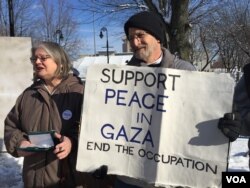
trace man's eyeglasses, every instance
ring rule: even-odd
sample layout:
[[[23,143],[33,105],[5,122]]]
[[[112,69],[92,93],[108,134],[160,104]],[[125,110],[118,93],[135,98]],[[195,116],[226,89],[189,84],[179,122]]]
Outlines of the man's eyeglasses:
[[[148,32],[140,32],[136,33],[134,35],[130,35],[128,36],[128,40],[131,41],[135,39],[140,40],[144,39],[147,33]]]
[[[31,63],[35,63],[37,60],[38,58],[41,62],[45,62],[48,58],[51,58],[51,56],[47,55],[45,56],[38,57],[34,56],[36,57],[31,57],[30,59]]]

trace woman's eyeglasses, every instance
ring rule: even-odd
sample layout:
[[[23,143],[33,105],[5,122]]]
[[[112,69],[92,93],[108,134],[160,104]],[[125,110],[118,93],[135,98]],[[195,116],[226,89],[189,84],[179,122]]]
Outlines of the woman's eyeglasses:
[[[51,58],[51,56],[47,55],[45,56],[38,57],[34,56],[36,57],[31,57],[30,59],[31,63],[35,63],[37,60],[38,58],[41,62],[45,62],[48,58]]]

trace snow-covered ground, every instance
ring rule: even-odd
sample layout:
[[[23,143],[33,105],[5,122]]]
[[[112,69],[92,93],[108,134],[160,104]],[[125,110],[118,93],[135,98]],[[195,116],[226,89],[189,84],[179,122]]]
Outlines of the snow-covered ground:
[[[14,158],[9,155],[10,154],[4,153],[0,153],[0,187],[3,188],[22,188],[23,186],[21,174],[22,172],[22,168],[23,158]]]
[[[248,139],[244,138],[238,138],[236,141],[231,143],[231,148],[229,162],[229,167],[228,171],[249,171],[249,167],[248,165],[249,161],[248,150]]]
[[[21,175],[23,158],[14,158],[9,155],[6,153],[0,153],[0,187],[3,188],[21,188],[23,187]],[[247,154],[248,150],[247,143],[247,139],[243,138],[240,138],[231,144],[230,158],[229,161],[229,171],[249,171],[248,163],[248,159],[249,159]]]

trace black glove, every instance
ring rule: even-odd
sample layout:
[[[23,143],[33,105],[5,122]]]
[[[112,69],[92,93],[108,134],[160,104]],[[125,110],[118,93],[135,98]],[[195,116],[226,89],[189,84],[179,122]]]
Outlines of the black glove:
[[[230,142],[232,142],[236,140],[239,136],[241,127],[241,118],[239,113],[225,113],[223,118],[220,118],[218,123],[218,127],[226,137],[228,137]]]
[[[94,171],[92,175],[93,175],[94,178],[98,179],[102,179],[107,176],[108,166],[104,165],[101,166],[101,167]]]

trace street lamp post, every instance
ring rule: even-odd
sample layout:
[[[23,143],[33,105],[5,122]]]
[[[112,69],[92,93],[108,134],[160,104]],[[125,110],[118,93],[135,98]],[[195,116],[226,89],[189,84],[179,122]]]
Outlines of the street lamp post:
[[[106,42],[107,56],[107,64],[109,64],[109,50],[108,35],[108,31],[106,27],[102,27],[99,35],[101,39],[102,37],[103,39],[103,32],[106,32],[106,40],[107,38]]]
[[[60,41],[64,39],[62,38],[64,38],[61,30],[59,28],[58,31],[57,29],[55,33],[56,35],[56,41],[60,46]]]

